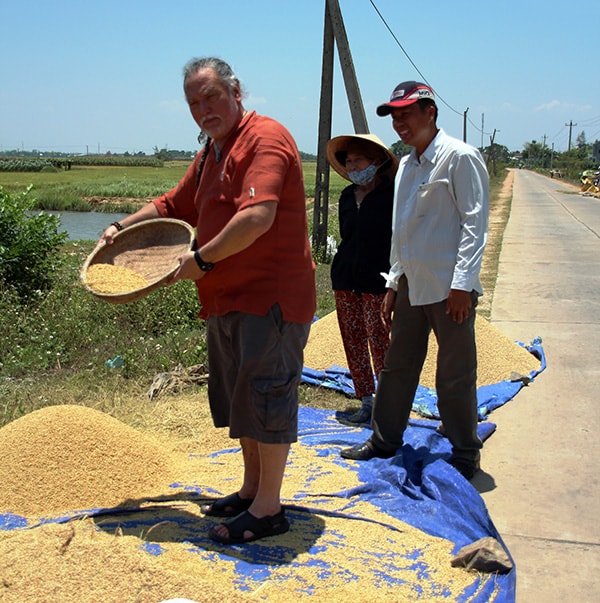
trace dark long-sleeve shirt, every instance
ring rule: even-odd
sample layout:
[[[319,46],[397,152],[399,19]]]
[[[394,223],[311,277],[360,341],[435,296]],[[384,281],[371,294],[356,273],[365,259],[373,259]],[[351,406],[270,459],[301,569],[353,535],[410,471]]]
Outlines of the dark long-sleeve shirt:
[[[362,293],[383,293],[386,289],[386,281],[380,274],[389,272],[394,188],[394,181],[383,176],[381,182],[365,196],[359,208],[357,208],[354,193],[355,185],[350,185],[342,191],[339,202],[339,224],[341,241],[332,263],[331,270],[332,289],[337,290],[350,290]]]

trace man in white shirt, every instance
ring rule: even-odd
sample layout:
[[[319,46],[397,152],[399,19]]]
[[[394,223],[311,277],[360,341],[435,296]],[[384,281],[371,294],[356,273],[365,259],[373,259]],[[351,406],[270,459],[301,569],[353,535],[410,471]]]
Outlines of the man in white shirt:
[[[413,147],[410,154],[402,158],[395,180],[395,197],[389,273],[386,277],[387,292],[382,307],[382,319],[391,326],[391,340],[375,398],[372,422],[373,433],[367,442],[341,451],[341,457],[356,460],[393,457],[401,446],[427,351],[429,334],[433,330],[439,346],[436,375],[438,408],[445,432],[452,445],[451,463],[469,480],[479,468],[482,443],[477,434],[477,360],[474,326],[478,297],[483,293],[479,276],[487,236],[489,179],[485,164],[478,150],[448,135],[436,125],[438,112],[433,91],[427,84],[411,81],[401,83],[394,89],[390,101],[379,106],[377,112],[379,116],[391,115],[393,128],[404,143]]]

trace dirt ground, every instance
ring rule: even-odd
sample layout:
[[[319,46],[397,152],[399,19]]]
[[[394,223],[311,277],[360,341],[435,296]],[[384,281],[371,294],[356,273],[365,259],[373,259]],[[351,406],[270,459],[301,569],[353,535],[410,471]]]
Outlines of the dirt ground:
[[[514,180],[514,172],[510,170],[504,182],[496,203],[490,206],[488,222],[488,240],[482,263],[481,274],[482,283],[484,288],[484,295],[480,297],[478,309],[479,313],[485,316],[490,315],[494,289],[497,275],[497,264],[502,242],[502,238],[508,218]]]

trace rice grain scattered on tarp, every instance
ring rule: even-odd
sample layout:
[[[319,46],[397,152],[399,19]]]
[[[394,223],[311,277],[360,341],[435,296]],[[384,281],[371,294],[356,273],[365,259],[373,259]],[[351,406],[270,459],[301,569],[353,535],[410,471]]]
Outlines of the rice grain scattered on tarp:
[[[203,602],[259,600],[274,603],[296,601],[340,603],[348,600],[391,601],[454,601],[481,577],[451,565],[453,542],[426,533],[384,513],[379,508],[355,495],[346,497],[344,493],[361,486],[357,474],[343,463],[327,460],[324,447],[293,444],[282,494],[292,526],[289,533],[243,547],[218,546],[206,536],[209,527],[222,520],[201,515],[197,501],[186,500],[186,491],[209,491],[213,497],[237,488],[243,467],[240,449],[221,450],[195,449],[192,454],[170,453],[182,486],[178,494],[166,487],[161,493],[172,501],[145,504],[126,513],[104,513],[85,520],[75,519],[65,523],[45,524],[0,535],[0,581],[5,585],[2,600],[9,603],[42,600],[46,603],[122,603],[128,601],[152,603],[177,596]],[[103,417],[94,427],[120,434],[113,445],[136,457],[136,444],[145,447],[144,438],[135,437],[131,430],[116,429],[110,417]],[[70,471],[76,475],[85,468],[78,464],[91,442],[84,435]],[[98,496],[106,500],[120,497],[111,492],[114,482],[108,477],[98,484]],[[72,413],[71,428],[81,434],[80,412]],[[38,458],[45,458],[43,450],[50,440],[41,439]],[[69,487],[66,491],[77,499],[76,493]],[[135,497],[133,485],[128,497]],[[293,506],[296,501],[309,505]]]
[[[178,596],[204,602],[253,600],[275,602],[303,600],[330,603],[350,600],[457,601],[462,593],[481,584],[482,577],[451,566],[453,542],[430,535],[391,516],[359,495],[362,485],[357,473],[324,446],[293,444],[282,495],[293,528],[286,534],[240,547],[215,545],[206,535],[209,527],[222,520],[201,515],[198,502],[236,490],[244,468],[240,448],[214,450],[209,443],[195,438],[185,453],[184,441],[159,442],[98,411],[77,406],[43,408],[0,429],[0,447],[13,461],[0,468],[0,508],[34,518],[49,512],[124,505],[126,512],[104,511],[85,520],[57,518],[59,522],[0,532],[0,583],[4,584],[2,600],[11,603],[42,600],[46,603],[121,603],[128,601],[151,603]]]
[[[0,600],[4,603],[156,603],[179,596],[205,603],[221,603],[225,601],[247,601],[247,597],[233,593],[230,585],[220,586],[209,571],[204,576],[198,571],[191,573],[173,564],[164,564],[163,559],[149,554],[140,545],[140,538],[107,533],[97,528],[91,520],[76,520],[65,524],[46,524],[31,530],[15,533],[0,542],[0,579],[4,585],[0,587]]]

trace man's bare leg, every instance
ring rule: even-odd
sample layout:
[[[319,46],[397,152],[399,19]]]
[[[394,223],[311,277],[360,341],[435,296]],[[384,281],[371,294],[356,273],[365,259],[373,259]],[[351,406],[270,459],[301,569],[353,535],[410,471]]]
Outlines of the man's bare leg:
[[[255,493],[254,500],[248,511],[255,517],[260,518],[278,514],[281,510],[280,494],[290,446],[289,444],[264,444],[248,438],[242,438],[241,441],[244,459],[244,482],[238,495],[243,498],[251,498],[253,487],[258,477],[258,486]],[[228,537],[228,528],[222,524],[215,527],[215,531],[224,537]],[[250,537],[252,532],[244,532],[244,538]]]

